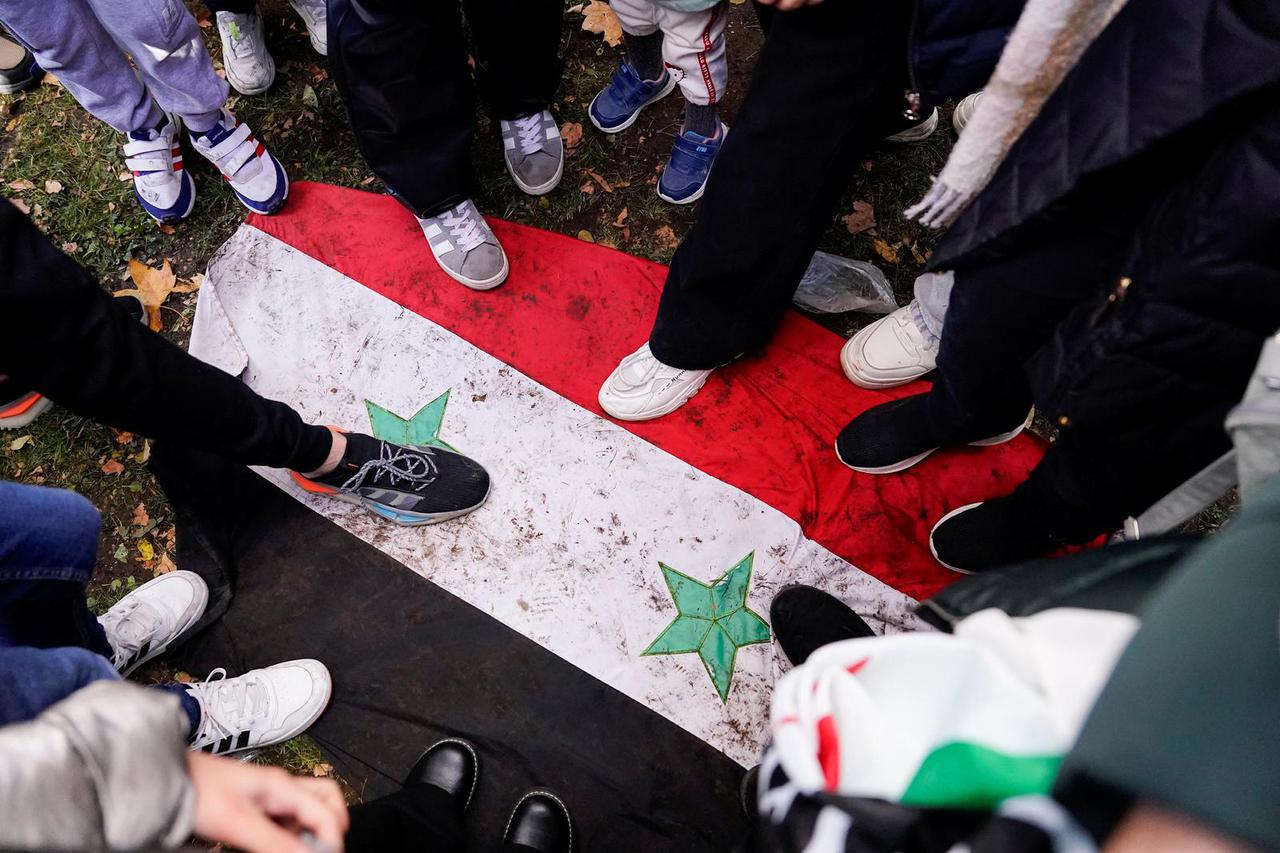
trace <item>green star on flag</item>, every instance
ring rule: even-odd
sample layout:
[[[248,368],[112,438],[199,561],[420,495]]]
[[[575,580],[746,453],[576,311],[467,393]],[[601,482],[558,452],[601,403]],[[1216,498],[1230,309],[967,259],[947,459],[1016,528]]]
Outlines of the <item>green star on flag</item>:
[[[771,635],[767,623],[746,605],[754,558],[753,551],[711,584],[706,584],[661,563],[660,568],[679,614],[642,654],[659,655],[694,653],[699,655],[722,701],[726,701],[733,679],[737,650],[743,646],[769,642]]]
[[[410,418],[406,419],[369,400],[365,400],[374,436],[380,439],[403,445],[433,446],[456,452],[456,449],[439,438],[439,434],[451,391],[446,391],[422,408]]]

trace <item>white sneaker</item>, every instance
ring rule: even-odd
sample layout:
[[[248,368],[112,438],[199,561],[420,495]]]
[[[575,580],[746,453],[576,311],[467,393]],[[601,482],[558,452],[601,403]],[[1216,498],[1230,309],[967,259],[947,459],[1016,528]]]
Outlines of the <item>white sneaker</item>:
[[[952,115],[952,123],[957,135],[961,134],[975,110],[984,92],[980,91],[967,96],[957,103]]]
[[[155,128],[142,129],[126,134],[123,149],[125,166],[132,172],[136,195],[145,212],[160,223],[176,223],[189,215],[194,205],[196,192],[193,180],[183,165],[183,159],[179,138],[180,124],[176,116],[166,114],[164,123]]]
[[[200,723],[191,741],[191,748],[217,755],[270,746],[292,738],[306,731],[325,710],[332,694],[332,680],[326,667],[317,660],[301,659],[253,670],[237,678],[227,678],[225,669],[215,669],[206,681],[188,685],[188,691],[199,703],[201,711]]]
[[[886,137],[886,141],[898,143],[910,143],[922,141],[930,137],[935,131],[939,122],[939,114],[936,107],[926,119],[898,133]]]
[[[186,571],[172,571],[145,583],[128,594],[99,619],[114,653],[112,663],[123,676],[127,676],[143,664],[161,654],[203,615],[208,601],[208,588],[199,575]]]
[[[290,0],[290,4],[303,21],[307,29],[314,50],[322,56],[327,56],[327,17],[325,0]]]
[[[252,95],[264,92],[273,84],[276,71],[274,61],[266,47],[263,29],[263,22],[259,10],[255,7],[250,13],[217,12],[215,17],[222,46],[223,65],[227,80],[234,89],[244,95]]]
[[[854,384],[864,388],[876,390],[900,386],[919,378],[935,368],[938,346],[926,340],[912,317],[913,302],[866,326],[847,342],[841,352],[841,364],[845,374]]]
[[[287,198],[290,183],[281,164],[254,135],[250,127],[224,108],[220,120],[209,130],[199,134],[189,133],[192,144],[198,152],[216,166],[243,205],[251,211],[266,215],[278,212]]]
[[[644,421],[667,415],[682,406],[701,389],[713,370],[683,370],[665,365],[652,355],[647,341],[643,346],[623,360],[602,385],[598,397],[602,409],[613,418],[626,421]]]

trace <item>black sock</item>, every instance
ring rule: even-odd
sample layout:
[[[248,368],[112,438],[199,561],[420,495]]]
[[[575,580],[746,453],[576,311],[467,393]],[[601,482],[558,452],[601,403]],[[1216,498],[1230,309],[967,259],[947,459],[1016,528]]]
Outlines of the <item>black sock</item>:
[[[685,116],[682,133],[691,131],[708,138],[717,136],[720,126],[717,104],[699,105],[686,101],[685,110]]]
[[[662,56],[663,35],[660,30],[648,35],[641,36],[624,33],[624,41],[630,63],[639,73],[644,81],[655,81],[662,77],[664,66]]]

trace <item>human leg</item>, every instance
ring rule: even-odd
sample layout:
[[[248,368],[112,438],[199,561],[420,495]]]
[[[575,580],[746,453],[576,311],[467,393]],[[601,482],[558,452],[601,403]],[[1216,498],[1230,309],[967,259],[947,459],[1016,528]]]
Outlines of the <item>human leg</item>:
[[[682,12],[663,8],[659,12],[659,22],[664,34],[663,51],[666,64],[681,70],[680,87],[685,100],[685,120],[658,183],[657,192],[662,199],[671,203],[688,204],[702,197],[712,167],[723,143],[725,131],[719,118],[718,105],[728,83],[725,30],[727,3],[723,2],[708,9],[696,12]]]
[[[119,675],[109,661],[100,654],[78,647],[36,648],[24,646],[0,646],[0,726],[26,721],[34,718],[50,706],[95,681],[119,679]]]
[[[464,842],[462,821],[474,793],[479,771],[478,757],[473,745],[460,739],[452,738],[438,742],[425,751],[408,774],[403,787],[395,793],[352,808],[345,847],[353,853],[380,853],[384,851],[410,853],[426,849],[448,853],[462,850]]]
[[[658,24],[659,8],[649,0],[611,0],[610,5],[618,17],[622,28],[627,57],[605,87],[593,98],[588,110],[589,117],[595,127],[605,133],[619,133],[632,125],[642,109],[664,97],[676,88],[676,78],[665,67],[663,61],[663,34]]]

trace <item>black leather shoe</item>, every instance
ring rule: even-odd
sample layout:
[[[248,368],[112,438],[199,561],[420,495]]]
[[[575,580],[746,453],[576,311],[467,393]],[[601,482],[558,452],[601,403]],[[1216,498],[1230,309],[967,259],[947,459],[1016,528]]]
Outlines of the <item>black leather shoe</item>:
[[[515,806],[503,838],[504,846],[517,845],[544,853],[571,853],[573,846],[572,819],[567,807],[556,795],[544,790],[534,790],[525,794]]]
[[[800,665],[817,649],[827,644],[853,638],[873,636],[874,632],[854,611],[834,596],[815,588],[801,585],[792,585],[786,587],[775,596],[770,606],[771,627],[782,650],[793,665]]]
[[[467,741],[455,738],[448,738],[435,743],[424,752],[409,773],[405,781],[405,786],[425,784],[444,790],[456,802],[460,814],[466,811],[470,804],[476,788],[479,768],[479,759],[474,747]]]

